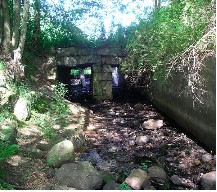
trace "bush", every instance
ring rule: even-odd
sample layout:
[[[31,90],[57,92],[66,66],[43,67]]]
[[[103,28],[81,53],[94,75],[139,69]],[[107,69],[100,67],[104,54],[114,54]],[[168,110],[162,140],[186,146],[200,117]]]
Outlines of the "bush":
[[[131,77],[140,77],[147,73],[151,74],[154,80],[164,78],[168,69],[167,63],[168,64],[183,52],[191,45],[200,39],[206,31],[211,17],[214,13],[212,9],[210,9],[210,1],[199,0],[195,1],[188,0],[184,1],[175,0],[171,2],[168,7],[163,7],[153,11],[148,20],[141,21],[135,32],[135,34],[128,43],[127,48],[129,56],[129,60],[122,64],[122,70]]]
[[[18,154],[19,150],[19,145],[15,144],[12,144],[8,142],[4,142],[0,140],[0,162],[5,160],[16,154]]]

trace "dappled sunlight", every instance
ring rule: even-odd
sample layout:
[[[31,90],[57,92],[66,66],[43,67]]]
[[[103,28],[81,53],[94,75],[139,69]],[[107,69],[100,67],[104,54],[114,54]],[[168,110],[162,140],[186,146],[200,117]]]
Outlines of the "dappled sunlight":
[[[165,169],[168,174],[172,175],[176,173],[186,178],[186,182],[190,182],[189,188],[195,188],[191,177],[192,173],[199,174],[201,170],[200,167],[202,164],[198,157],[202,153],[206,152],[191,139],[177,128],[165,117],[164,117],[150,105],[146,104],[142,105],[140,103],[140,108],[131,103],[124,104],[109,102],[105,102],[103,103],[90,105],[90,109],[93,111],[89,125],[84,131],[88,142],[88,147],[92,150],[96,150],[98,153],[106,162],[112,160],[117,164],[118,169],[123,169],[126,173],[130,169],[136,168],[137,165],[145,160],[157,165],[161,164]],[[133,186],[139,183],[140,179],[134,176],[131,181]],[[141,125],[148,120],[150,120],[150,127],[146,128]]]
[[[8,163],[13,166],[17,166],[21,164],[26,163],[28,160],[18,155],[13,155],[15,156],[9,157],[11,158],[7,160],[7,164]]]

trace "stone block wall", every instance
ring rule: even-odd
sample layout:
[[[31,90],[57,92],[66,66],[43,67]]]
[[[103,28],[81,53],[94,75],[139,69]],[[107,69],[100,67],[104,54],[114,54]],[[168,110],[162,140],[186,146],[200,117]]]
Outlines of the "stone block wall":
[[[112,73],[111,66],[109,65],[103,65],[97,64],[99,65],[93,65],[93,97],[98,100],[103,100],[112,99]]]
[[[71,47],[69,48],[58,48],[56,52],[56,60],[57,66],[61,66],[74,67],[78,65],[87,64],[95,64],[99,63],[109,65],[116,65],[120,64],[121,61],[126,58],[127,55],[125,50],[120,49],[116,48],[105,48],[97,49],[79,48]]]
[[[62,67],[68,67],[68,68],[84,66],[85,65],[92,66],[92,71],[93,75],[92,76],[93,80],[92,83],[93,93],[93,97],[98,100],[103,100],[112,99],[112,73],[111,66],[115,66],[119,65],[122,60],[126,58],[126,51],[122,49],[114,48],[100,48],[94,49],[69,47],[71,48],[58,48],[56,51],[56,62],[57,66]]]
[[[197,95],[201,102],[199,100],[195,100],[192,95],[189,91],[185,90],[188,85],[188,82],[181,72],[174,72],[171,77],[166,84],[163,84],[159,81],[153,81],[151,85],[151,93],[149,96],[158,108],[174,120],[183,128],[188,132],[192,134],[195,138],[207,147],[212,151],[216,151],[216,58],[210,57],[206,61],[202,70],[200,74],[204,79],[204,83],[202,86],[198,84],[197,86],[201,88],[201,90],[195,90]],[[204,90],[205,92],[201,91]]]

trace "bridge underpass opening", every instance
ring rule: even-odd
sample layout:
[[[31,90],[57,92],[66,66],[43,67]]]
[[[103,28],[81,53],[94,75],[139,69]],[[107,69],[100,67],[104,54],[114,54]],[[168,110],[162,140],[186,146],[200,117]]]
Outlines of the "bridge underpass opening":
[[[88,65],[83,65],[72,67],[61,66],[57,66],[57,80],[61,83],[65,84],[67,89],[67,93],[65,96],[65,98],[71,101],[86,99],[93,99],[93,88],[95,84],[95,90],[98,83],[98,82],[93,83],[94,75],[96,76],[100,73],[97,73],[94,69],[93,64],[86,64]],[[108,74],[112,83],[111,87],[112,91],[112,94],[113,98],[119,96],[124,89],[124,76],[119,70],[117,65],[112,65],[114,66],[110,66],[111,72]],[[104,82],[108,81],[108,79],[104,78],[104,74],[101,74],[100,82],[103,79]],[[95,80],[98,81],[97,77]],[[104,88],[106,87],[101,87]]]

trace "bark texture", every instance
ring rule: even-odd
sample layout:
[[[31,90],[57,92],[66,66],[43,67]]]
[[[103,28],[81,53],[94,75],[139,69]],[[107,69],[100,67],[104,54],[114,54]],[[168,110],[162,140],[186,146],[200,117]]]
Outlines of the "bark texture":
[[[4,22],[4,26],[3,30],[4,28],[3,44],[3,50],[7,56],[11,51],[11,31],[10,18],[9,9],[8,5],[7,0],[3,0],[2,2],[3,8]]]
[[[20,0],[14,0],[14,27],[12,39],[12,45],[14,49],[18,47],[19,38],[19,34],[20,20]]]

